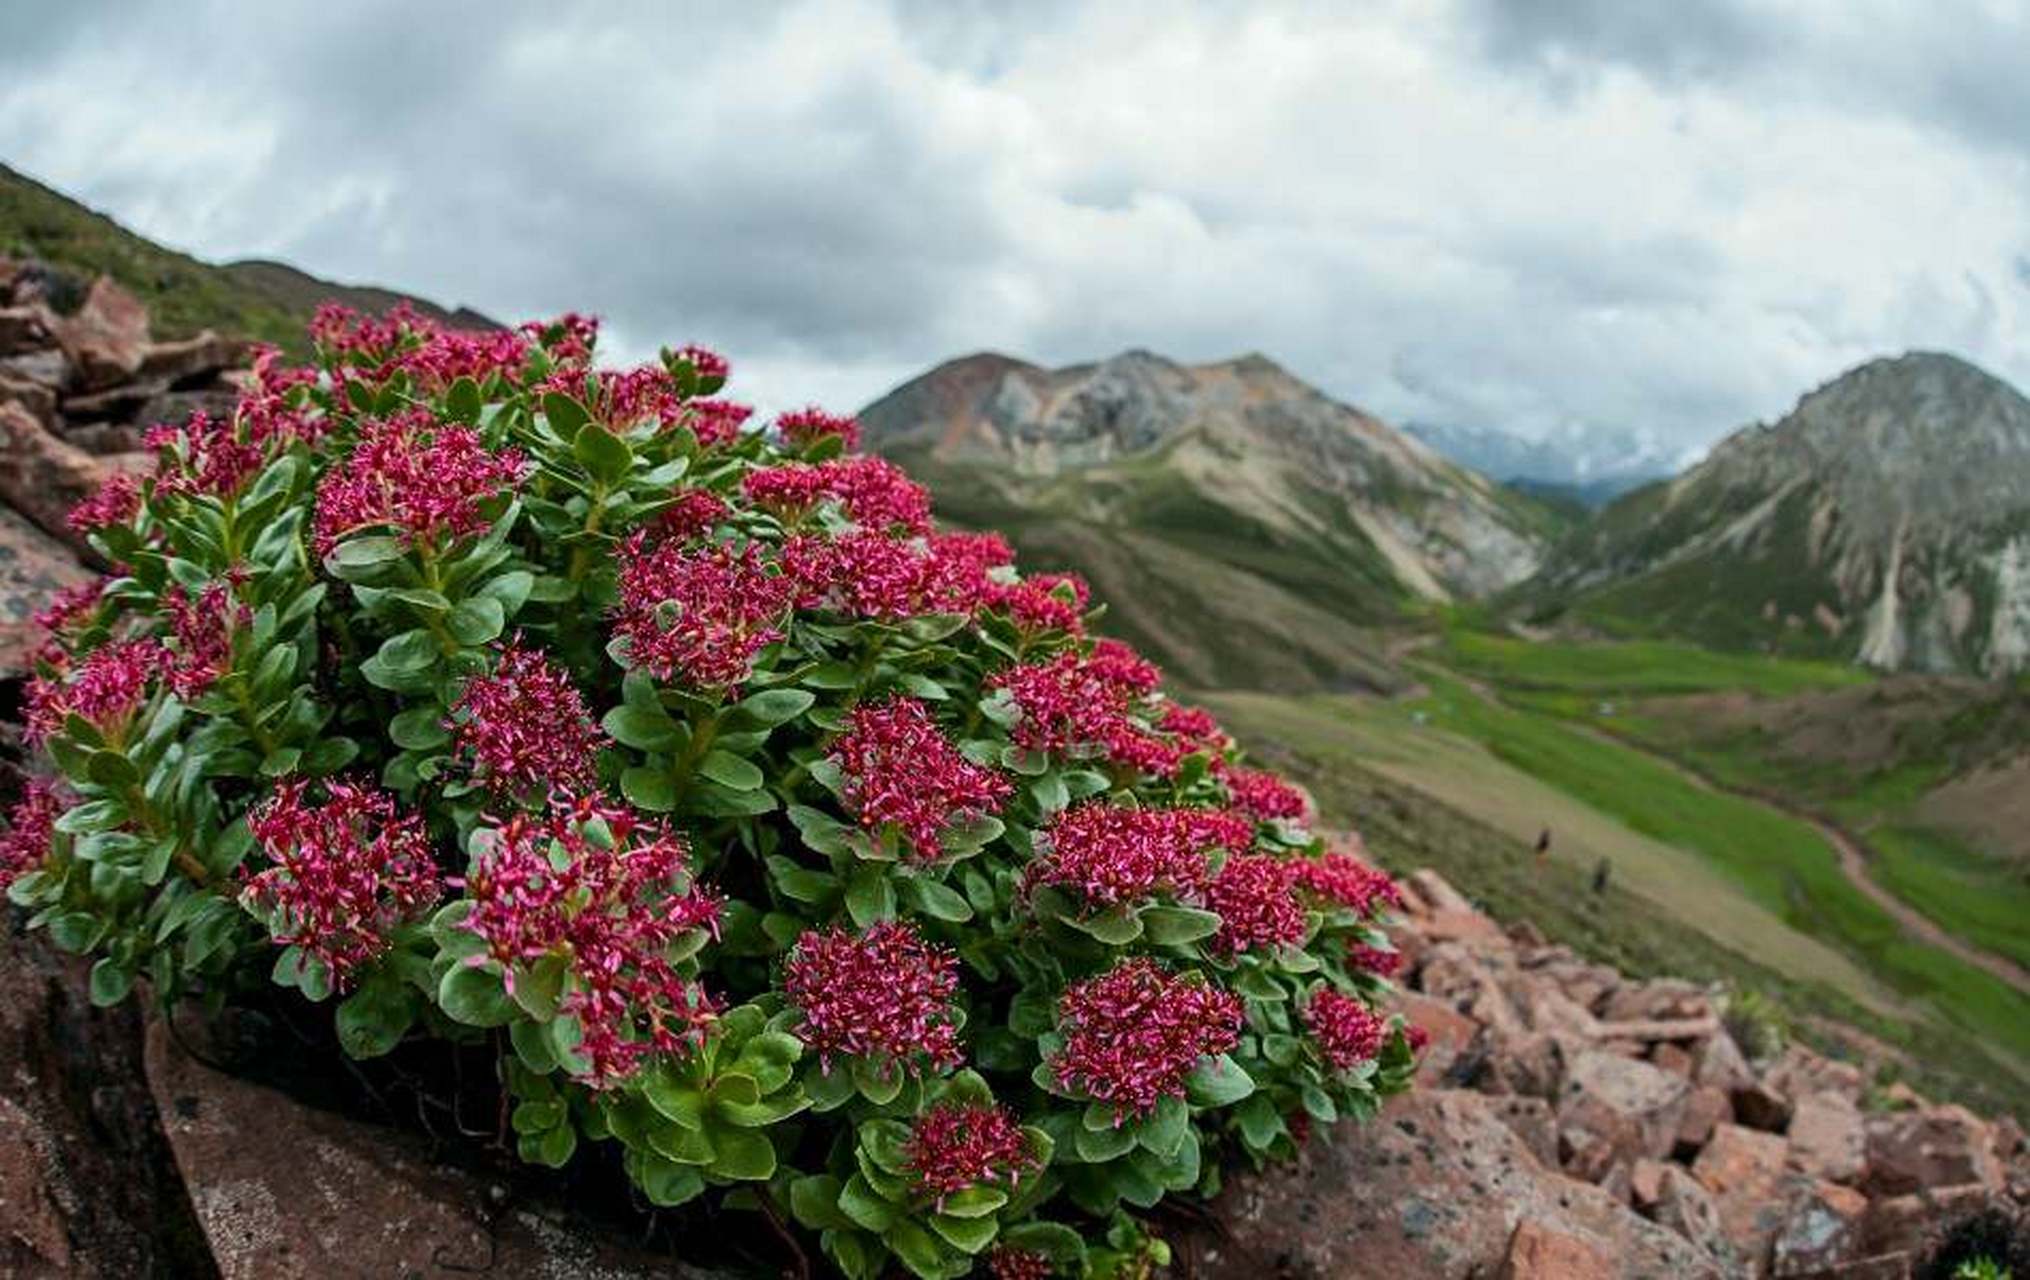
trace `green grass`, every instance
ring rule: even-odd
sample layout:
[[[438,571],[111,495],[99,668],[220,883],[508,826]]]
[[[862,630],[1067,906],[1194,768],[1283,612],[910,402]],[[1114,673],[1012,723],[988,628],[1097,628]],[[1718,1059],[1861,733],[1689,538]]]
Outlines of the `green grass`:
[[[1769,996],[1821,1050],[1841,1056],[1842,1046],[1813,1032],[1815,1019],[1831,1019],[1858,1028],[1908,1053],[1911,1083],[1931,1097],[1960,1101],[1981,1111],[2030,1115],[2030,1089],[2023,1077],[1997,1061],[1984,1029],[1971,1031],[1865,998],[1865,978],[1824,977],[1800,964],[1801,950],[1781,924],[1742,931],[1733,944],[1717,940],[1700,910],[1709,894],[1692,854],[1692,872],[1680,875],[1677,902],[1637,891],[1621,846],[1610,850],[1617,869],[1604,893],[1590,888],[1595,849],[1573,850],[1575,827],[1533,800],[1524,812],[1504,813],[1489,791],[1526,792],[1497,775],[1508,767],[1489,758],[1474,774],[1475,747],[1405,719],[1387,718],[1392,706],[1341,698],[1216,694],[1209,698],[1225,722],[1269,762],[1302,780],[1313,792],[1328,824],[1357,829],[1382,863],[1400,872],[1430,865],[1502,920],[1532,920],[1552,938],[1634,977],[1669,976],[1716,982]],[[1540,866],[1517,833],[1549,815],[1561,832],[1553,859]],[[1430,790],[1466,773],[1459,792],[1491,805],[1489,822]],[[1761,915],[1751,903],[1740,915]]]
[[[1867,831],[1867,844],[1876,855],[1870,867],[1875,879],[1902,900],[1972,944],[2030,967],[2030,884],[2020,869],[2001,865],[1948,834],[1913,825],[1890,824]]]
[[[1639,696],[1740,689],[1776,697],[1807,690],[1867,683],[1873,677],[1852,665],[1715,651],[1671,641],[1634,641],[1588,644],[1532,641],[1455,627],[1448,629],[1436,656],[1448,665],[1510,688],[1573,694]]]
[[[1586,735],[1538,714],[1489,704],[1452,678],[1433,675],[1431,696],[1415,704],[1384,707],[1376,713],[1399,715],[1422,709],[1435,726],[1480,742],[1501,759],[1652,838],[1697,854],[1742,887],[1750,898],[1794,927],[1844,949],[1904,996],[1929,1002],[1962,1029],[1991,1036],[2021,1063],[2030,1063],[2030,998],[1954,956],[1910,940],[1893,918],[1847,882],[1837,866],[1834,851],[1809,826],[1753,800],[1701,789],[1670,768],[1629,749]]]

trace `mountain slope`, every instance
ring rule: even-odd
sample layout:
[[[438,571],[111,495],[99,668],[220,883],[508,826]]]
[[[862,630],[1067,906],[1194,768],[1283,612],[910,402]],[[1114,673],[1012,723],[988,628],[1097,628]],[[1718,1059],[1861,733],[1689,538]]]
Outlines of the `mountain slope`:
[[[1120,610],[1107,622],[1191,684],[1267,688],[1393,684],[1366,627],[1395,620],[1416,603],[1492,593],[1529,575],[1559,521],[1538,505],[1447,462],[1384,423],[1329,398],[1259,355],[1192,367],[1133,350],[1100,363],[1051,370],[991,353],[953,360],[902,386],[861,413],[869,448],[901,460],[933,487],[941,514],[962,523],[1002,528],[1035,563],[1080,569]]]
[[[2002,675],[2030,667],[2030,402],[2006,383],[1951,355],[1915,353],[1865,364],[1809,394],[1778,424],[1739,431],[1683,475],[1624,496],[1557,549],[1526,593],[1614,631],[1677,633],[1710,644],[1845,657],[1883,668]]]
[[[432,317],[467,328],[498,328],[492,320],[464,308],[451,313],[429,302],[388,290],[330,283],[279,263],[247,262],[219,266],[164,248],[52,189],[0,163],[0,256],[32,257],[85,276],[108,273],[147,305],[155,335],[164,338],[186,337],[208,327],[223,334],[272,342],[299,356],[308,351],[302,325],[321,302],[334,301],[378,314],[403,299]]]
[[[1561,426],[1542,438],[1530,439],[1502,430],[1446,424],[1408,422],[1402,429],[1453,462],[1531,493],[1546,491],[1560,493],[1597,508],[1648,481],[1671,475],[1685,463],[1684,451],[1635,430],[1577,423]]]

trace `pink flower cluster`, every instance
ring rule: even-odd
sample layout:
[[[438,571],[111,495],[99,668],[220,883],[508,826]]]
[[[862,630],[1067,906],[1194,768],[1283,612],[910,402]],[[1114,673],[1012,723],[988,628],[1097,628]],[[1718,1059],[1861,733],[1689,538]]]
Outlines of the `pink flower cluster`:
[[[559,789],[581,791],[597,786],[596,754],[609,740],[593,721],[583,697],[567,673],[539,651],[523,647],[519,635],[501,650],[491,672],[468,680],[451,709],[447,726],[452,731],[455,750],[470,759],[477,774],[496,795],[526,797],[532,790],[544,794]]]
[[[728,444],[737,439],[744,425],[754,412],[749,406],[719,399],[698,399],[686,403],[687,414],[681,424],[688,427],[702,444],[709,447]]]
[[[1163,1097],[1183,1095],[1186,1076],[1206,1058],[1223,1054],[1237,1045],[1245,1008],[1238,997],[1196,976],[1173,975],[1144,956],[1122,961],[1106,973],[1068,988],[1059,1004],[1059,1026],[1065,1044],[1048,1062],[1061,1085],[1113,1106],[1117,1120],[1150,1112]]]
[[[341,539],[364,529],[387,526],[402,537],[430,542],[476,534],[488,527],[481,504],[518,484],[527,466],[519,450],[491,452],[470,427],[436,421],[424,410],[366,422],[351,455],[324,475],[317,492],[315,538],[318,555],[328,554]]]
[[[193,598],[180,584],[171,587],[163,599],[176,643],[176,652],[166,678],[178,696],[187,700],[203,695],[232,664],[232,632],[251,623],[252,611],[234,597],[230,583],[212,581]]]
[[[1159,894],[1192,901],[1203,897],[1210,877],[1206,850],[1234,834],[1208,822],[1209,811],[1181,809],[1144,809],[1087,800],[1057,814],[1043,833],[1039,851],[1025,872],[1025,886],[1048,885],[1074,890],[1088,906],[1103,909],[1119,903],[1137,902]]]
[[[1350,909],[1357,915],[1366,916],[1381,906],[1401,907],[1401,890],[1387,874],[1349,853],[1333,852],[1316,859],[1296,858],[1291,863],[1297,884],[1327,902]]]
[[[1373,1059],[1379,1054],[1387,1028],[1384,1020],[1359,1000],[1329,989],[1322,989],[1313,996],[1304,1012],[1304,1019],[1322,1058],[1334,1070],[1348,1070]]]
[[[883,531],[898,529],[909,535],[925,535],[930,529],[930,498],[928,492],[885,458],[854,457],[831,460],[820,464],[790,463],[750,471],[743,479],[743,491],[749,500],[792,524],[801,520],[817,503],[829,499],[839,501],[850,519],[864,530]]]
[[[73,506],[66,517],[68,525],[77,532],[84,533],[129,523],[140,510],[142,497],[139,486],[132,475],[122,472],[108,477],[93,493]]]
[[[1151,729],[1138,715],[1137,703],[1153,692],[1161,677],[1156,668],[1121,642],[1103,639],[1094,644],[1089,654],[1066,651],[1045,662],[1018,665],[989,678],[989,687],[1008,690],[1022,716],[1012,732],[1015,743],[1025,749],[1061,755],[1096,755],[1143,772],[1166,777],[1173,774],[1184,757],[1202,746],[1196,741]]]
[[[29,781],[10,813],[8,828],[0,837],[0,891],[22,876],[39,868],[51,851],[55,823],[68,808],[58,784],[48,779],[37,778]]]
[[[496,373],[511,381],[518,380],[534,342],[547,326],[524,326],[522,330],[467,331],[448,329],[419,314],[411,305],[403,301],[377,320],[332,303],[319,307],[309,327],[312,339],[326,351],[341,377],[350,369],[377,383],[404,372],[427,388],[440,389],[463,375],[481,383]],[[563,326],[568,332],[559,337],[560,344],[578,336],[575,326],[592,326],[582,341],[568,350],[552,350],[561,359],[588,357],[596,323],[569,315],[550,327]]]
[[[660,513],[654,525],[655,532],[662,538],[682,542],[687,542],[709,532],[731,513],[727,504],[713,492],[703,489],[687,489],[680,493],[671,504]]]
[[[678,679],[702,689],[734,688],[748,677],[755,654],[779,637],[795,592],[792,579],[769,571],[754,543],[736,551],[724,544],[691,550],[673,539],[651,544],[639,530],[620,549],[619,600],[615,610],[615,632],[626,640],[628,664],[665,680]]]
[[[241,894],[250,907],[272,914],[271,935],[277,944],[294,946],[328,968],[334,987],[344,988],[358,969],[384,954],[395,927],[420,918],[441,896],[441,883],[421,817],[398,813],[393,796],[351,782],[326,782],[327,799],[321,804],[308,801],[303,779],[285,780],[247,815],[247,827],[272,866],[249,878]]]
[[[32,620],[54,639],[61,640],[75,626],[96,615],[110,579],[100,577],[64,588],[54,597],[49,605],[35,614]]]
[[[1012,791],[1012,784],[994,770],[967,761],[938,727],[925,702],[898,695],[854,707],[831,752],[844,777],[844,803],[871,832],[893,825],[909,847],[913,860],[930,863],[943,855],[940,832],[949,825],[996,813]]]
[[[1393,949],[1381,948],[1358,942],[1349,942],[1347,946],[1347,962],[1355,968],[1382,978],[1392,977],[1400,971],[1405,961],[1403,953]]]
[[[168,676],[174,669],[174,658],[158,640],[147,637],[109,644],[89,654],[73,672],[52,678],[39,676],[29,683],[24,719],[27,738],[41,742],[62,731],[67,716],[75,714],[91,724],[104,736],[117,739],[147,694],[150,681]]]
[[[859,937],[839,928],[804,933],[785,964],[784,987],[789,1001],[804,1019],[796,1034],[820,1055],[821,1066],[828,1071],[834,1055],[866,1058],[884,1070],[897,1063],[916,1071],[920,1059],[939,1067],[956,1067],[962,1060],[948,1004],[958,985],[957,960],[949,951],[926,942],[911,924],[891,921],[876,923]]]
[[[1299,945],[1308,930],[1305,914],[1294,893],[1294,879],[1290,860],[1263,854],[1238,854],[1228,857],[1206,891],[1205,906],[1220,916],[1221,924],[1211,941],[1214,950],[1229,955],[1264,947]]]
[[[949,1196],[977,1185],[1004,1180],[1012,1187],[1035,1163],[1015,1117],[999,1106],[975,1103],[939,1103],[916,1118],[904,1147],[904,1156],[920,1191],[933,1197],[938,1210]]]
[[[1294,786],[1271,772],[1240,767],[1216,760],[1213,771],[1226,785],[1233,806],[1258,821],[1288,820],[1301,821],[1308,815],[1309,805],[1303,793]]]
[[[836,437],[842,440],[847,451],[857,450],[860,440],[860,427],[857,419],[849,415],[836,415],[813,406],[781,414],[776,421],[776,429],[791,448],[801,449],[825,438]]]
[[[688,848],[673,830],[589,795],[558,799],[546,815],[517,814],[490,832],[463,885],[473,905],[462,926],[484,939],[488,955],[507,969],[505,980],[512,990],[515,968],[554,957],[567,963],[568,983],[559,1009],[580,1021],[587,1079],[601,1087],[632,1075],[651,1054],[681,1055],[697,1048],[719,1008],[697,983],[681,974],[667,957],[673,941],[690,929],[718,930],[720,901],[691,883]],[[552,851],[561,852],[565,865],[557,867]]]
[[[233,420],[219,419],[198,410],[181,426],[157,424],[148,428],[142,440],[147,448],[158,451],[158,464],[155,491],[158,495],[232,497],[264,466],[268,452],[262,444],[243,438]]]

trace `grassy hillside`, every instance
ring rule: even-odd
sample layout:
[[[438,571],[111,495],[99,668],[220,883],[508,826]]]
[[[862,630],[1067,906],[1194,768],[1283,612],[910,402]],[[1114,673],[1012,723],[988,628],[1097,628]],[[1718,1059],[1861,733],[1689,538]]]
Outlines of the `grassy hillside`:
[[[485,317],[465,309],[455,313],[390,290],[331,283],[276,263],[242,263],[220,266],[159,246],[63,195],[0,164],[0,255],[39,258],[85,277],[108,274],[131,291],[149,308],[153,334],[166,338],[186,337],[204,329],[273,343],[300,357],[308,351],[302,327],[320,302],[337,301],[377,314],[405,298],[425,312],[467,327],[497,327]]]

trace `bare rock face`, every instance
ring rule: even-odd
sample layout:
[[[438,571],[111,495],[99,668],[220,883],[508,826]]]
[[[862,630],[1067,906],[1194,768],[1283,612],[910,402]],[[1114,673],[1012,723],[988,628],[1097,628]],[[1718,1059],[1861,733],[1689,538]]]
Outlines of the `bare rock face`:
[[[495,1210],[495,1189],[473,1174],[432,1164],[409,1139],[311,1110],[271,1090],[216,1072],[184,1054],[158,1020],[147,1030],[146,1075],[197,1218],[222,1280],[375,1280],[390,1276],[434,1280],[481,1271],[498,1276],[595,1276],[621,1280],[673,1277],[703,1280],[705,1274],[665,1257],[640,1254],[577,1233],[538,1211]]]
[[[1773,1235],[1782,1225],[1780,1188],[1785,1176],[1786,1145],[1781,1138],[1736,1125],[1720,1125],[1692,1167],[1693,1174],[1712,1196],[1724,1233],[1737,1256],[1751,1260],[1763,1258]]]
[[[1609,1145],[1614,1163],[1627,1163],[1642,1157],[1661,1158],[1668,1156],[1676,1144],[1691,1087],[1681,1078],[1640,1060],[1598,1051],[1586,1051],[1567,1064],[1564,1089],[1557,1108],[1561,1132],[1582,1132]]]
[[[1611,1280],[1617,1273],[1611,1260],[1592,1242],[1581,1236],[1559,1231],[1530,1220],[1519,1222],[1510,1241],[1508,1253],[1496,1275],[1497,1280]]]
[[[1866,1168],[1867,1140],[1863,1117],[1857,1108],[1842,1095],[1822,1092],[1808,1095],[1797,1102],[1788,1131],[1791,1166],[1801,1172],[1832,1183],[1851,1183],[1857,1181]]]
[[[1611,1264],[1601,1275],[1699,1278],[1725,1274],[1680,1236],[1640,1218],[1599,1188],[1580,1185],[1540,1165],[1481,1094],[1437,1089],[1404,1096],[1364,1128],[1347,1128],[1309,1145],[1294,1164],[1234,1178],[1212,1209],[1223,1230],[1182,1240],[1196,1275],[1211,1280],[1259,1280],[1271,1276],[1308,1280],[1361,1276],[1467,1277],[1511,1264],[1518,1225],[1527,1222],[1559,1241],[1575,1241]],[[1526,1238],[1521,1264],[1580,1255],[1564,1244]],[[1526,1269],[1520,1275],[1560,1274]]]
[[[1775,1277],[1799,1277],[1831,1272],[1860,1256],[1863,1248],[1863,1221],[1868,1202],[1858,1191],[1819,1181],[1796,1191],[1789,1202],[1785,1218],[1771,1245],[1770,1274]]]
[[[1872,1119],[1867,1126],[1867,1169],[1863,1187],[1873,1196],[1893,1196],[1934,1189],[1974,1184],[1990,1190],[2000,1189],[2004,1180],[2002,1166],[1995,1156],[1993,1134],[1985,1123],[1962,1107],[1944,1104],[1914,1112]]]
[[[65,519],[74,504],[93,493],[110,473],[106,463],[47,431],[41,424],[14,405],[0,404],[0,500],[23,514],[49,534],[81,548],[85,545]]]
[[[141,367],[148,341],[148,316],[143,303],[109,277],[101,276],[93,284],[81,308],[73,315],[60,317],[55,332],[63,351],[76,370],[81,387],[90,390],[113,385],[133,377]]]
[[[0,679],[20,677],[32,670],[32,658],[46,637],[32,618],[66,588],[88,581],[93,576],[80,564],[70,550],[11,509],[0,507]]]

